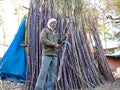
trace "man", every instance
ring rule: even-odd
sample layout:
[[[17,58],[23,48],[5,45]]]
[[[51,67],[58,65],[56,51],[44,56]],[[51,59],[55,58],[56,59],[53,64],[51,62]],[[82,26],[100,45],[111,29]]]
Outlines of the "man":
[[[58,53],[58,50],[61,46],[62,41],[59,38],[57,31],[55,30],[57,22],[56,19],[52,18],[48,20],[47,24],[47,28],[44,28],[41,32],[40,37],[40,41],[42,44],[42,65],[40,70],[40,74],[39,74],[35,89],[36,90],[45,90],[43,89],[50,90],[54,90],[54,86],[56,78],[56,71],[58,58],[57,55],[58,57],[57,51]]]

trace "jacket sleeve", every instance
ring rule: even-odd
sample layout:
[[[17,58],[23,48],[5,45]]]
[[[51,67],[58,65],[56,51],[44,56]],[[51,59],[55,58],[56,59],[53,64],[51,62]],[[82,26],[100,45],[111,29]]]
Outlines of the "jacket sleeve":
[[[61,40],[59,37],[58,44],[64,45],[64,43],[67,37],[65,35]]]
[[[55,43],[50,41],[50,40],[47,39],[47,34],[44,29],[43,29],[40,34],[40,42],[44,45],[52,47],[55,47],[57,45]]]

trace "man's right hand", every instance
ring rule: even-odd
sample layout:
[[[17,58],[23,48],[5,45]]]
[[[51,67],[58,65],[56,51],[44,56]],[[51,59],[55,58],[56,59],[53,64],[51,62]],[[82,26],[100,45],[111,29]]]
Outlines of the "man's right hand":
[[[60,44],[57,44],[55,48],[58,49],[62,47]]]

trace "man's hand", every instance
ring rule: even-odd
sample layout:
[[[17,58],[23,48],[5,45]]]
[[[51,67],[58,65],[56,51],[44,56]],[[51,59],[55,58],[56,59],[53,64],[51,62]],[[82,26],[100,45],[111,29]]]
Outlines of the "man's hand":
[[[58,49],[62,47],[60,44],[57,44],[55,48]]]
[[[70,32],[66,32],[65,35],[67,38],[70,34]]]

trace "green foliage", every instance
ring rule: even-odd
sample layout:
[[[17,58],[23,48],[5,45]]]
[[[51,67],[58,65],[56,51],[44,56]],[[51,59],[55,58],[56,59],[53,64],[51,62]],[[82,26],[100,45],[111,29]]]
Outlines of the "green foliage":
[[[117,27],[118,23],[117,25],[116,20],[119,20],[120,16],[120,0],[104,0],[102,1],[101,1],[104,7],[102,9],[100,8],[102,11],[103,12],[99,14],[101,15],[103,19],[101,19],[102,23],[101,25],[98,25],[98,29],[100,34],[103,35],[105,35],[106,38],[104,39],[109,40],[114,40],[120,37],[119,34],[116,34],[118,33],[112,30],[115,29],[116,27],[116,29],[120,27]],[[116,17],[118,18],[113,18]]]
[[[113,6],[117,9],[115,9],[118,15],[119,14],[120,16],[120,0],[114,0],[112,4],[113,4]]]
[[[117,15],[120,15],[120,0],[103,0],[104,3],[106,7],[105,9],[109,12],[111,10],[115,10]]]

